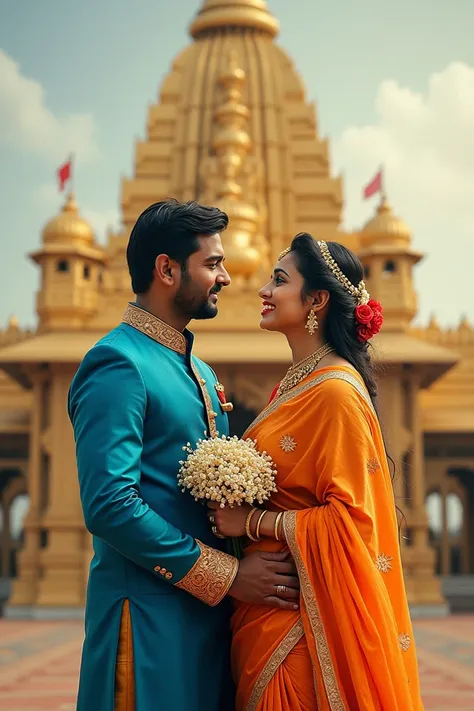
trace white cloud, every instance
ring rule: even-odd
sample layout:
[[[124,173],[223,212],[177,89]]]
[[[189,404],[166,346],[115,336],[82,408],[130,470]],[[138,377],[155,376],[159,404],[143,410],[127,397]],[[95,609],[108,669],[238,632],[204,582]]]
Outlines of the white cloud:
[[[434,310],[443,323],[456,324],[461,313],[467,313],[474,322],[474,299],[472,295],[472,270],[474,258],[474,68],[456,61],[442,71],[431,75],[425,92],[417,93],[393,80],[381,82],[375,101],[376,120],[372,125],[348,127],[334,144],[335,165],[345,177],[346,205],[345,223],[348,228],[358,227],[373,214],[377,199],[365,202],[361,198],[363,186],[372,178],[380,163],[384,165],[386,191],[396,213],[403,217],[414,231],[414,246],[426,254],[426,260],[417,268],[416,282],[421,304],[421,316],[424,320]]]
[[[94,158],[99,154],[95,138],[95,127],[92,115],[87,113],[77,114],[55,115],[47,105],[44,88],[38,81],[23,75],[18,64],[0,48],[0,143],[44,156],[56,161],[63,161],[72,151],[76,154],[77,160],[85,162]]]

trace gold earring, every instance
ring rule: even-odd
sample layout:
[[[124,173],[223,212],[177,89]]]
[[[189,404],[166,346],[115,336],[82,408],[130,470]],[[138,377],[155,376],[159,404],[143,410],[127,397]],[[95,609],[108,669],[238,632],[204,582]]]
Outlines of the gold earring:
[[[308,317],[307,322],[305,327],[308,331],[310,336],[314,335],[319,326],[316,314],[313,310],[311,310],[308,315]]]

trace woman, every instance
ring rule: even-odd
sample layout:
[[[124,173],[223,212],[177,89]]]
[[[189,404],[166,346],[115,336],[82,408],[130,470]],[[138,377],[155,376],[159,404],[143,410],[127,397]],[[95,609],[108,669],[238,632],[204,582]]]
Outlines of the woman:
[[[248,536],[246,551],[290,549],[297,566],[301,588],[300,610],[295,612],[237,603],[233,621],[232,663],[237,689],[237,711],[409,711],[422,709],[415,650],[402,573],[396,509],[383,438],[375,409],[376,389],[367,341],[382,327],[382,306],[370,299],[364,286],[361,264],[353,254],[337,243],[316,242],[309,234],[299,234],[280,257],[270,282],[259,292],[263,302],[261,328],[285,333],[293,355],[293,365],[275,390],[269,404],[244,435],[256,440],[259,450],[269,451],[276,465],[278,490],[264,510],[247,507],[210,510],[209,516],[218,536]]]

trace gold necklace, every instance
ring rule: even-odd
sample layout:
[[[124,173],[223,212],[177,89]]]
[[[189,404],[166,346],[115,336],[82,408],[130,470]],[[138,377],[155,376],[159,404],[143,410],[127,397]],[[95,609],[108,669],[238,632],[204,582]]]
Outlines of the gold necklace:
[[[279,385],[277,392],[277,398],[297,385],[313,371],[322,359],[325,356],[334,350],[329,344],[325,344],[315,352],[290,367]]]

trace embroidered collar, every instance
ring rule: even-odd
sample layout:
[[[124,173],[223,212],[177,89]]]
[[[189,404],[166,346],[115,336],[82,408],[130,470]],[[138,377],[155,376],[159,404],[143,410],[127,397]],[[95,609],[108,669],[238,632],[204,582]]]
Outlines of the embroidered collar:
[[[135,304],[129,303],[125,311],[122,322],[131,326],[154,340],[164,346],[178,353],[185,355],[192,344],[192,338],[190,333],[189,345],[186,338],[183,334],[167,324],[154,315]]]

